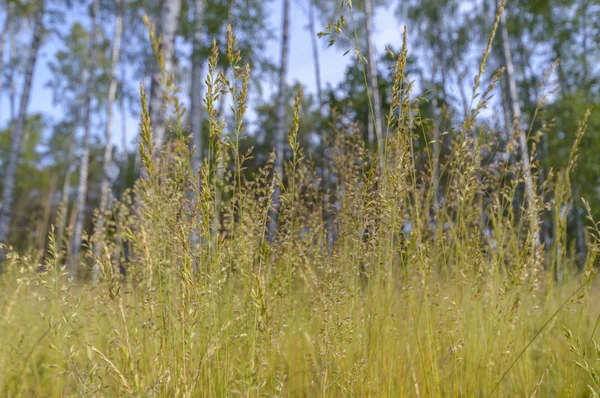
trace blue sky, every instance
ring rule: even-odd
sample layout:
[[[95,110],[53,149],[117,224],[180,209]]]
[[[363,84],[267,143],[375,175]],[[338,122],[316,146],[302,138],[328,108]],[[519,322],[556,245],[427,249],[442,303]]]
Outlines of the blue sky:
[[[291,19],[290,52],[288,83],[298,81],[304,84],[310,92],[315,92],[316,88],[310,38],[306,29],[307,19],[305,13],[296,1],[292,1]],[[45,43],[37,61],[28,113],[40,112],[50,116],[54,121],[58,121],[62,116],[62,108],[52,105],[52,97],[50,89],[45,86],[51,76],[47,65],[60,45],[59,40],[55,35]],[[392,10],[381,8],[376,12],[374,20],[375,33],[374,42],[378,54],[383,53],[385,44],[391,43],[399,44],[401,40],[402,29]],[[342,56],[342,52],[333,48],[326,48],[326,39],[320,39],[320,57],[322,80],[324,87],[328,84],[336,85],[343,77],[345,66],[349,63],[351,55]],[[267,50],[268,56],[278,63],[280,49],[281,1],[276,1],[271,5],[270,18],[270,24],[274,29],[277,38],[269,43]],[[138,119],[130,114],[127,118],[127,140],[130,149],[138,133]],[[9,112],[9,102],[6,88],[4,88],[0,106],[0,126],[5,126]],[[121,115],[117,111],[114,120],[116,131],[120,131]],[[118,145],[121,141],[117,133],[113,143]],[[265,87],[265,93],[269,92],[275,87]],[[20,91],[22,83],[19,81],[16,88]],[[102,131],[97,131],[96,135],[102,136]],[[323,30],[321,26],[317,24],[317,30]]]

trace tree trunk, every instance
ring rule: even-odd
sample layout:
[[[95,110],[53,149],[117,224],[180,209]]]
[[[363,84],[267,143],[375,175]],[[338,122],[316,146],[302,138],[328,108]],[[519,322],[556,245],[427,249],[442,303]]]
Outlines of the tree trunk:
[[[578,4],[581,8],[581,13],[582,19],[581,24],[582,59],[581,63],[582,71],[582,83],[584,90],[584,96],[589,102],[590,98],[590,86],[589,81],[590,71],[588,59],[589,54],[590,50],[589,46],[588,29],[587,31],[589,8],[588,0],[584,0]]]
[[[512,120],[516,122],[519,135],[519,144],[521,152],[521,159],[525,182],[525,194],[527,203],[531,217],[530,222],[530,227],[533,234],[533,239],[537,250],[540,244],[538,222],[537,211],[535,208],[535,188],[532,177],[526,130],[519,127],[521,119],[521,110],[518,96],[511,50],[510,48],[509,35],[506,23],[506,16],[504,12],[500,15],[500,21],[499,26],[504,62],[506,70],[507,89],[506,93],[512,114]],[[496,0],[497,7],[499,7],[500,0]]]
[[[371,113],[370,109],[367,109],[367,147],[371,150],[375,150],[376,146],[376,142],[377,140],[375,136],[375,127],[373,121],[372,113]]]
[[[121,166],[123,177],[123,188],[125,188],[126,180],[126,174],[128,163],[127,138],[127,115],[125,99],[124,91],[125,91],[124,87],[126,80],[126,75],[125,66],[126,65],[122,64],[121,69],[121,89],[122,91],[119,99],[119,103],[121,116]]]
[[[27,116],[27,110],[29,102],[34,70],[39,50],[41,44],[43,31],[42,18],[44,14],[44,4],[42,1],[35,15],[34,30],[29,56],[27,61],[20,103],[19,115],[11,134],[11,148],[6,166],[3,184],[2,203],[2,208],[0,211],[0,243],[6,243],[9,234],[12,217],[12,207],[14,199],[15,183],[19,160],[22,149],[22,144]],[[4,250],[0,250],[0,259],[4,258]]]
[[[444,59],[445,49],[440,26],[434,26],[434,33],[436,38],[437,44],[433,47],[434,51],[432,59],[436,60],[432,66],[433,100],[432,99],[433,117],[433,123],[432,138],[433,143],[432,166],[433,174],[434,194],[432,210],[432,222],[438,223],[437,215],[442,199],[442,190],[440,184],[440,159],[442,146],[440,141],[445,115],[440,109],[438,98],[441,94],[442,101],[445,106],[447,103],[446,84],[447,86],[447,73]],[[441,79],[441,93],[438,89],[437,78],[439,72]],[[437,19],[441,21],[440,9],[437,10]]]
[[[432,221],[437,223],[437,213],[439,206],[441,195],[441,187],[439,186],[440,172],[439,161],[441,149],[440,141],[440,131],[439,127],[441,124],[441,116],[439,110],[437,85],[434,80],[433,85],[433,96],[432,101],[433,115],[432,138],[432,149],[433,149],[431,165],[432,171],[432,181],[434,192],[433,196],[432,215]]]
[[[288,69],[289,47],[290,15],[290,0],[283,0],[283,8],[281,54],[280,62],[279,79],[276,114],[275,145],[275,153],[276,157],[274,165],[274,172],[283,182],[285,149],[285,126],[286,104],[286,81]],[[271,211],[271,218],[269,226],[269,237],[271,241],[274,239],[277,222],[277,212],[279,212],[281,188],[276,184],[273,194],[273,211]]]
[[[51,176],[50,182],[50,186],[47,193],[46,199],[41,204],[42,210],[42,218],[38,220],[37,228],[36,229],[38,249],[42,252],[44,251],[46,242],[46,238],[48,237],[48,229],[52,207],[52,203],[56,192],[56,188],[58,183],[58,174],[54,171]]]
[[[576,234],[576,242],[577,264],[579,271],[583,271],[585,266],[587,254],[587,248],[585,236],[585,228],[583,220],[583,210],[580,205],[581,201],[580,193],[577,184],[572,184],[572,198],[574,205],[574,211]]]
[[[163,0],[159,29],[162,39],[161,47],[164,57],[164,75],[168,80],[173,73],[174,67],[175,41],[181,7],[181,0]],[[152,123],[155,146],[159,152],[163,142],[166,128],[166,114],[164,97],[165,93],[165,83],[161,77],[162,75],[156,62],[154,64],[154,73],[152,77],[151,94],[149,108],[150,118]]]
[[[103,161],[103,170],[101,186],[101,194],[98,215],[98,221],[96,227],[98,234],[102,234],[104,230],[104,220],[109,194],[110,185],[109,176],[109,171],[112,160],[112,133],[113,111],[113,105],[115,100],[117,88],[117,70],[119,59],[121,41],[123,26],[123,18],[124,8],[121,0],[115,0],[116,14],[115,27],[111,55],[110,79],[107,102],[107,112],[105,136],[105,147]],[[97,258],[100,254],[100,245],[94,246],[94,253]],[[97,277],[97,266],[94,270],[94,277]]]
[[[190,118],[192,137],[192,142],[195,147],[195,151],[192,158],[192,165],[195,173],[199,168],[202,161],[203,146],[202,145],[202,114],[203,104],[202,100],[203,94],[203,68],[204,60],[201,54],[201,50],[203,46],[202,33],[204,18],[204,0],[195,0],[193,36],[192,73],[190,100]]]
[[[308,9],[308,14],[309,22],[308,27],[311,40],[311,44],[313,56],[315,78],[319,109],[318,118],[319,129],[324,109],[324,100],[322,90],[321,73],[319,57],[319,52],[317,38],[317,33],[315,27],[315,19],[314,10],[316,6],[316,0],[309,0]],[[329,249],[333,243],[334,238],[333,233],[333,215],[329,209],[329,199],[330,195],[328,194],[331,181],[330,162],[329,149],[324,147],[323,154],[323,170],[322,175],[323,205],[323,215],[325,224],[326,240]]]
[[[198,171],[201,165],[203,157],[202,132],[203,90],[203,68],[204,60],[201,54],[203,46],[203,37],[202,32],[204,21],[204,0],[194,0],[194,7],[193,41],[192,66],[192,75],[190,99],[190,119],[192,138],[192,143],[195,148],[192,157],[192,161],[193,175],[199,177]],[[195,248],[199,240],[198,230],[194,229],[191,238],[191,247]],[[196,261],[194,266],[197,267]]]
[[[73,243],[71,249],[70,269],[71,275],[75,273],[82,240],[83,227],[84,223],[89,169],[89,155],[90,150],[89,146],[91,131],[92,95],[96,81],[95,76],[97,50],[96,41],[100,33],[100,28],[97,20],[100,4],[100,0],[94,0],[92,7],[92,21],[93,27],[89,45],[89,62],[86,73],[87,79],[85,89],[85,102],[83,150],[80,167],[80,171],[77,194],[76,211],[74,228],[73,233]]]
[[[506,95],[502,95],[501,101],[502,105],[504,122],[504,128],[502,132],[502,139],[504,143],[508,143],[511,138],[512,127],[513,125],[512,113],[511,108]],[[509,91],[506,74],[504,74],[501,78],[502,93],[505,93]]]
[[[3,77],[4,61],[4,52],[7,38],[11,25],[10,13],[7,11],[7,19],[0,35],[0,101],[2,97],[3,85],[2,87],[3,80],[2,75]]]
[[[220,212],[222,197],[222,189],[226,165],[222,156],[217,160],[215,178],[216,176],[215,206],[215,216],[213,220],[212,233],[216,240],[218,236],[220,224]],[[226,108],[226,94],[223,93],[219,98],[218,115],[219,124],[220,122],[225,126],[221,136],[217,145],[222,145],[223,140],[226,135],[226,131],[227,125],[225,120]],[[228,67],[222,72],[226,77],[228,73]]]
[[[57,247],[56,250],[59,254],[62,248],[64,234],[68,223],[69,197],[71,186],[72,166],[75,162],[76,141],[77,129],[80,126],[82,117],[80,111],[77,111],[73,123],[73,127],[69,141],[69,147],[67,157],[67,166],[65,172],[61,194],[61,201],[60,206],[62,207],[63,215],[62,219],[57,220],[58,222],[55,239]],[[84,99],[82,94],[79,94],[77,100],[78,104],[77,109],[83,108]],[[68,237],[66,241],[70,241],[70,237]]]
[[[373,17],[372,2],[371,0],[365,0],[365,26],[366,30],[367,52],[368,65],[367,66],[367,75],[370,87],[372,106],[372,110],[374,121],[375,133],[379,155],[380,166],[383,166],[384,160],[385,144],[383,138],[383,130],[382,115],[380,101],[380,97],[378,85],[376,57],[374,47],[372,42],[373,32],[372,21]]]
[[[314,19],[315,19],[314,13],[315,3],[316,0],[309,0],[309,13],[308,11],[309,25],[308,24],[311,41],[311,45],[312,49],[314,66],[315,74],[316,88],[320,112],[323,110],[323,100],[321,77],[321,72],[320,67],[318,46],[317,39],[317,33],[315,27]]]
[[[14,121],[16,117],[16,95],[17,93],[15,81],[16,81],[15,75],[15,71],[18,57],[17,52],[19,31],[17,27],[13,27],[13,31],[11,33],[11,37],[10,52],[9,56],[10,60],[10,67],[8,75],[8,78],[10,86],[9,98],[10,106],[10,120]]]
[[[124,90],[125,83],[127,80],[125,63],[121,63],[121,68],[120,72],[121,76],[121,94],[119,100],[119,105],[121,117],[121,148],[120,157],[121,187],[121,196],[124,200],[124,195],[127,185],[127,173],[129,164],[128,160],[127,139],[127,114]],[[121,275],[126,276],[128,259],[127,241],[123,241],[121,232],[118,227],[116,234],[116,243],[115,247],[114,258],[119,260],[119,268]]]
[[[63,211],[63,216],[58,225],[57,228],[56,238],[57,252],[61,251],[65,230],[68,223],[68,216],[69,192],[71,188],[71,177],[72,173],[71,166],[74,162],[76,135],[76,130],[80,123],[80,117],[77,116],[71,136],[67,160],[67,165],[64,178],[61,196],[61,204]]]

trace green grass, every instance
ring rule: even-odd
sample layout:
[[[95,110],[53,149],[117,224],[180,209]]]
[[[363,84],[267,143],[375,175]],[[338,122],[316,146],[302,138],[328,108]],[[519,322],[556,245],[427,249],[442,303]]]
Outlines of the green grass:
[[[19,283],[3,286],[2,329],[0,349],[0,387],[4,396],[124,395],[191,396],[272,395],[311,396],[488,396],[496,387],[495,396],[523,396],[538,391],[539,396],[581,396],[594,381],[588,371],[581,373],[575,361],[582,363],[582,352],[586,349],[586,360],[593,369],[599,355],[590,341],[598,313],[594,309],[598,286],[585,287],[571,301],[567,298],[578,286],[578,280],[557,287],[543,276],[521,284],[471,274],[442,279],[419,270],[417,261],[413,270],[361,283],[354,268],[337,254],[296,262],[293,286],[285,286],[280,272],[253,281],[240,267],[233,276],[221,271],[185,286],[176,268],[165,269],[161,285],[123,287],[118,296],[112,298],[106,286],[70,286],[64,279],[55,286],[54,276],[47,276],[48,286],[44,288],[45,275],[24,268],[15,275]],[[285,268],[285,261],[273,261],[273,267]],[[554,315],[565,301],[566,308]],[[519,359],[519,354],[531,341],[530,345]],[[514,367],[500,380],[515,360]]]
[[[246,105],[247,69],[235,69],[240,62],[232,45],[227,53],[234,70],[245,71],[228,82],[216,75],[217,49],[213,51],[206,104],[211,121],[210,156],[199,171],[191,169],[187,138],[182,130],[183,113],[171,84],[169,102],[173,110],[171,146],[161,152],[155,152],[143,88],[140,148],[144,178],[106,213],[104,226],[88,242],[101,248],[97,258],[87,249],[79,275],[69,275],[64,264],[68,247],[58,251],[52,233],[48,253],[10,254],[0,280],[0,395],[5,396],[330,396],[598,396],[599,347],[596,343],[599,292],[595,276],[598,230],[591,227],[585,271],[575,273],[563,223],[557,222],[555,245],[541,248],[532,239],[543,208],[569,204],[569,171],[577,164],[577,141],[568,168],[560,173],[554,184],[517,213],[511,203],[522,188],[520,163],[509,162],[491,167],[482,156],[494,134],[477,124],[477,115],[487,104],[499,74],[493,76],[491,86],[480,91],[480,77],[476,81],[473,112],[453,134],[453,151],[436,174],[431,146],[416,154],[412,137],[423,133],[404,71],[406,47],[398,55],[384,161],[369,153],[351,124],[335,123],[330,170],[335,179],[325,186],[297,143],[298,99],[289,141],[293,154],[283,179],[272,176],[272,161],[250,178],[242,170],[248,155],[240,152],[243,126],[222,140],[223,127],[216,120],[215,104],[224,92],[233,95],[235,116],[241,120]],[[277,232],[272,243],[266,239],[268,216],[274,184],[283,186]],[[118,267],[125,263],[124,244],[128,247],[127,277],[122,277]],[[333,225],[336,238],[331,247],[327,241],[327,225]],[[438,185],[446,200],[438,203]],[[492,230],[492,238],[483,233],[484,225]],[[562,271],[558,282],[551,267]]]

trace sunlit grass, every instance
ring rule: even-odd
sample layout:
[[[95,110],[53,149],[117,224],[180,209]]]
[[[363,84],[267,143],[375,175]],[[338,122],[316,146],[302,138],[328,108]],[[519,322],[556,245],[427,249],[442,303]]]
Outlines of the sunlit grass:
[[[557,205],[541,194],[518,215],[511,203],[521,187],[519,162],[490,165],[483,157],[487,131],[477,124],[477,115],[486,106],[500,74],[493,75],[490,87],[480,88],[481,77],[475,80],[473,110],[454,134],[452,154],[438,173],[432,170],[435,154],[426,147],[426,165],[418,164],[412,137],[421,133],[410,81],[404,78],[406,46],[397,56],[384,160],[366,150],[354,126],[332,119],[333,148],[330,165],[331,184],[323,186],[318,172],[304,156],[296,135],[300,116],[298,94],[289,140],[293,152],[284,176],[272,176],[272,160],[250,180],[243,177],[244,162],[252,155],[240,152],[248,76],[237,55],[231,33],[227,56],[237,73],[231,81],[217,73],[218,48],[212,50],[205,103],[210,119],[210,155],[199,170],[192,170],[187,138],[183,132],[184,113],[172,84],[168,94],[172,109],[171,144],[161,154],[155,150],[143,87],[140,148],[144,178],[106,213],[105,228],[92,239],[99,256],[82,260],[80,276],[68,277],[63,250],[56,250],[53,233],[42,265],[36,255],[10,253],[0,281],[0,393],[4,396],[393,396],[580,396],[600,393],[596,371],[600,348],[596,345],[598,286],[594,280],[599,231],[590,229],[589,253],[583,273],[574,273],[565,239],[557,239],[553,249],[540,247],[533,238],[541,209]],[[224,140],[214,107],[223,95],[232,95],[238,130]],[[282,185],[277,231],[271,242],[266,238],[274,184]],[[569,202],[568,168],[553,187],[563,204]],[[565,272],[561,280],[543,267],[550,262]],[[566,227],[558,225],[557,237],[566,236]],[[577,158],[577,142],[570,158]],[[577,137],[586,132],[583,122]],[[513,140],[506,148],[518,148]]]

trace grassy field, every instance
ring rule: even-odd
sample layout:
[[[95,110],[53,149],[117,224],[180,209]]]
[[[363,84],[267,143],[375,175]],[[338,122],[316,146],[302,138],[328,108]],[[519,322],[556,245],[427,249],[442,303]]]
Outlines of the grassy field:
[[[443,279],[426,270],[423,258],[414,257],[411,270],[393,271],[363,282],[351,259],[342,254],[302,256],[297,252],[289,257],[280,252],[282,259],[271,264],[281,269],[267,277],[239,267],[234,276],[218,270],[200,280],[186,281],[176,268],[160,271],[161,283],[111,293],[107,286],[75,287],[63,280],[57,282],[54,272],[43,276],[24,269],[14,273],[17,285],[3,287],[0,384],[3,396],[259,396],[536,396],[588,396],[599,389],[594,374],[599,350],[592,338],[597,325],[593,302],[598,299],[597,286],[589,285],[570,297],[578,287],[578,281],[558,287],[542,276],[523,281],[464,270],[465,274]]]
[[[79,396],[391,396],[535,396],[546,397],[599,396],[597,330],[599,292],[594,276],[599,233],[591,219],[585,268],[578,272],[560,209],[572,202],[568,176],[578,159],[575,141],[568,168],[557,173],[534,200],[521,208],[513,206],[515,195],[523,195],[522,173],[515,138],[505,146],[516,153],[504,161],[489,161],[494,134],[476,121],[479,114],[489,103],[489,94],[500,75],[491,78],[491,87],[480,87],[481,76],[475,80],[473,110],[452,135],[452,155],[439,164],[433,142],[417,154],[413,137],[419,134],[419,115],[404,75],[406,49],[397,54],[392,110],[388,118],[385,154],[371,154],[351,124],[333,123],[334,150],[329,159],[331,182],[325,185],[312,161],[304,158],[296,135],[299,118],[298,101],[288,140],[293,151],[284,178],[272,177],[272,161],[250,178],[243,171],[246,155],[239,150],[244,125],[238,124],[235,133],[221,141],[222,126],[216,121],[215,101],[224,90],[232,95],[236,117],[241,118],[245,109],[244,87],[249,75],[240,72],[235,81],[225,82],[210,70],[206,107],[212,119],[210,153],[198,175],[191,167],[187,140],[182,133],[183,115],[172,89],[172,146],[156,157],[147,110],[141,115],[140,149],[144,178],[103,216],[107,222],[85,242],[101,249],[89,251],[76,268],[65,263],[66,245],[51,233],[48,253],[10,253],[0,281],[0,396]],[[538,244],[539,220],[547,213],[556,214],[554,243],[549,247]],[[278,183],[282,190],[276,234],[270,237],[267,230],[272,193]],[[585,133],[585,120],[577,137]],[[216,48],[210,63],[216,65]]]

